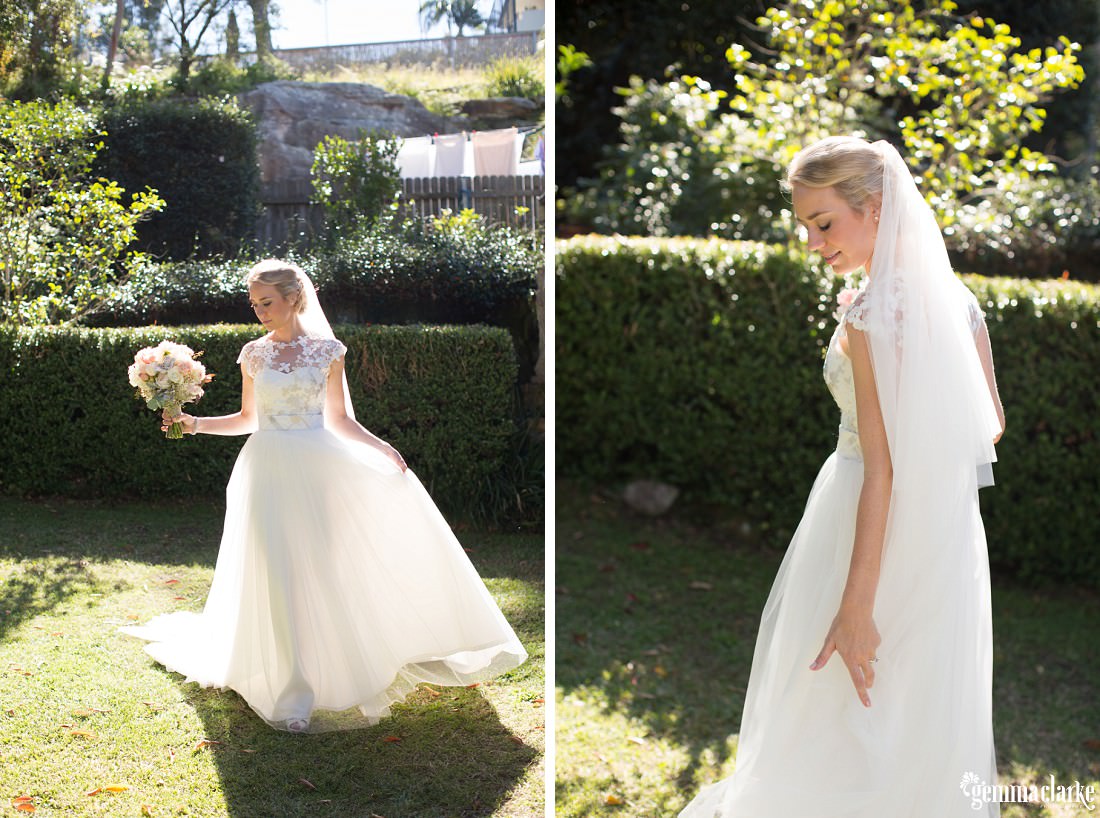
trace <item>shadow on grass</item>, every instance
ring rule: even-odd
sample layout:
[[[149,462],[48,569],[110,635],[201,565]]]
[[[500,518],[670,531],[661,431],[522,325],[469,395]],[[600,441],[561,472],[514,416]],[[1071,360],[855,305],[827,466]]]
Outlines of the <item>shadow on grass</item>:
[[[82,593],[99,591],[101,584],[89,570],[87,562],[76,558],[58,559],[54,558],[16,566],[0,585],[0,641],[22,624],[56,608],[72,597]]]
[[[677,520],[641,519],[572,485],[559,483],[557,497],[557,684],[566,700],[573,695],[587,703],[589,713],[626,716],[679,747],[689,756],[674,785],[687,801],[701,769],[714,770],[729,758],[727,738],[738,731],[760,616],[783,552],[749,543],[736,531],[691,526],[682,512]],[[1100,655],[1093,649],[1100,624],[1100,601],[1095,594],[1071,589],[1028,590],[995,578],[993,594],[995,639],[994,725],[1001,779],[1015,780],[1052,773],[1069,784],[1100,779],[1100,762],[1095,725],[1100,724]],[[617,777],[628,781],[635,747],[600,746],[599,751]],[[585,794],[584,785],[559,777],[559,794]],[[572,748],[559,737],[559,757],[593,748]]]
[[[421,691],[394,709],[393,715],[370,728],[310,735],[297,735],[275,730],[258,718],[235,692],[199,689],[189,684],[182,688],[205,725],[207,739],[222,742],[212,746],[229,817],[324,815],[353,818],[375,814],[395,818],[461,818],[493,815],[538,755],[535,750],[514,740],[489,703],[474,689],[447,689],[436,700]]]

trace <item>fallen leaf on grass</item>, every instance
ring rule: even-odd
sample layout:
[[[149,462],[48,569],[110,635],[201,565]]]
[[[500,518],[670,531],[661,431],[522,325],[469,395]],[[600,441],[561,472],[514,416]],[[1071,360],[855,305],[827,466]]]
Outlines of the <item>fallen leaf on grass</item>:
[[[1088,739],[1083,742],[1084,746],[1088,749],[1093,750],[1100,750],[1100,739]]]
[[[166,585],[172,585],[177,584],[181,581],[180,580],[175,578],[170,578],[172,579],[165,580],[164,583]]]
[[[196,752],[201,749],[208,746],[215,745],[219,745],[223,742],[213,740],[203,739],[196,743],[196,744],[192,750]]]
[[[173,748],[169,748],[168,751],[169,760],[173,762],[174,762],[175,758],[176,758],[176,754]]]
[[[694,590],[701,590],[708,591],[713,589],[713,585],[708,582],[695,580],[690,583],[689,587]]]
[[[481,683],[472,683],[474,684],[465,685],[466,689],[473,689],[479,687]]]
[[[130,789],[128,785],[110,785],[96,788],[85,793],[85,796],[95,796],[104,793],[119,793],[127,791]]]
[[[422,685],[422,689],[431,695],[434,699],[442,695],[441,691],[436,690],[426,684]]]
[[[183,596],[175,596],[174,598],[173,596],[173,601],[183,601],[187,599],[187,597]]]
[[[34,675],[33,672],[26,670],[21,667],[12,667],[12,670],[17,673],[24,676],[29,677]]]
[[[318,788],[306,778],[299,778],[298,782],[305,786],[308,790],[314,791]]]
[[[69,734],[75,737],[90,738],[95,738],[96,736],[93,732],[81,729],[71,729]]]
[[[642,551],[649,550],[650,546],[649,542],[642,541],[631,543],[630,547],[635,550]]]
[[[140,618],[138,614],[127,614],[126,617],[129,620],[136,621]]]
[[[20,796],[11,800],[11,805],[15,810],[23,812],[36,812],[36,807],[33,802],[33,797],[29,796]]]
[[[142,804],[141,809],[141,816],[153,816],[153,809],[150,805],[146,804]]]
[[[401,738],[397,736],[393,735],[388,735],[383,738],[383,742],[390,743],[400,742]]]
[[[544,704],[544,698],[539,697],[541,698],[538,698],[534,699],[532,703],[535,705],[540,705]]]
[[[613,794],[608,794],[605,798],[605,804],[611,806],[624,805],[624,800],[620,796]]]
[[[522,739],[514,735],[509,735],[509,739],[518,744],[522,746],[524,743]]]
[[[627,738],[627,741],[640,745],[645,745],[646,741],[643,737],[631,736]]]
[[[148,701],[144,701],[141,703],[155,711],[158,711],[164,709],[163,705],[154,702]]]

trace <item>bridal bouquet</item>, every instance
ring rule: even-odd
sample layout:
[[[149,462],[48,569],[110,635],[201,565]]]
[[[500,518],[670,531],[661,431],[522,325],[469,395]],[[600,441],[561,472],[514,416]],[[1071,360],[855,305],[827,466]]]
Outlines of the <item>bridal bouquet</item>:
[[[196,401],[205,393],[202,387],[214,377],[207,374],[204,366],[196,360],[197,354],[187,346],[169,341],[163,341],[158,346],[144,348],[136,352],[134,362],[128,369],[129,383],[137,389],[137,394],[153,410],[163,409],[173,416],[179,416],[184,404]],[[166,437],[170,439],[182,439],[182,425],[176,421],[167,430]]]

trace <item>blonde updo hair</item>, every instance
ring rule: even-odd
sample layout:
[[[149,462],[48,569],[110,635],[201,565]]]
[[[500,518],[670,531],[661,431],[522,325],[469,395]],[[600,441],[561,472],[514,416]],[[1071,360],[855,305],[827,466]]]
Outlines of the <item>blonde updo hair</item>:
[[[867,140],[849,136],[836,136],[825,138],[801,150],[789,165],[784,187],[789,192],[796,184],[811,188],[833,187],[854,211],[862,213],[867,200],[874,196],[881,196],[883,189],[884,160],[881,154]]]
[[[301,270],[297,265],[277,259],[271,258],[259,262],[250,269],[245,278],[246,287],[256,283],[274,286],[283,297],[290,301],[298,313],[303,313],[307,305],[303,284],[304,278]]]

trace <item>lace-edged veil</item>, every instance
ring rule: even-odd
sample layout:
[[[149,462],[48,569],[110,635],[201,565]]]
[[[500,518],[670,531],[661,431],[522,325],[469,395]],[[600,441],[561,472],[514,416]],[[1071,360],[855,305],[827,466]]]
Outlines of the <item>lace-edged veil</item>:
[[[302,293],[306,303],[305,309],[299,314],[299,321],[306,337],[320,339],[337,340],[319,300],[316,289],[311,279],[301,268],[297,268],[297,274]],[[354,409],[351,401],[346,369],[348,364],[345,358],[345,364],[342,376],[342,388],[346,413],[350,418],[355,419]]]
[[[908,542],[910,556],[917,555],[911,569],[932,568],[952,555],[937,553],[937,543],[958,542],[948,534],[969,523],[967,499],[984,482],[992,482],[990,464],[997,459],[992,441],[1001,429],[968,318],[975,299],[953,272],[939,226],[900,154],[888,143],[880,140],[872,146],[883,161],[883,195],[876,239],[861,311],[869,344],[878,397],[888,439],[893,473],[892,496],[884,554]]]

